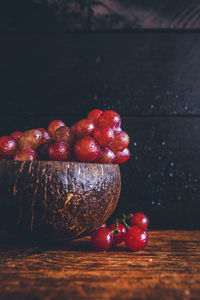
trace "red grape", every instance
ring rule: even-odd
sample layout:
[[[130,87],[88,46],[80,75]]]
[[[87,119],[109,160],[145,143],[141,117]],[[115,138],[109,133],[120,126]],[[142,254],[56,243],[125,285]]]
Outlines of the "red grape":
[[[17,143],[15,139],[13,137],[9,136],[4,136],[0,137],[0,157],[6,159],[11,159],[13,158],[15,153],[17,149]]]
[[[17,140],[22,136],[23,132],[19,131],[14,131],[16,132],[13,132],[9,135],[11,136],[16,140]]]
[[[117,164],[121,164],[126,162],[130,157],[130,152],[128,148],[123,149],[125,150],[114,152],[115,156],[115,163]]]
[[[66,126],[61,126],[63,127],[59,127],[56,131],[54,135],[56,141],[62,141],[66,142],[70,145],[72,145],[74,143],[75,139],[75,135],[74,131],[70,129],[70,128]]]
[[[97,127],[109,127],[113,129],[114,130],[120,127],[121,125],[121,119],[120,115],[116,112],[112,110],[105,110],[101,115],[98,120]]]
[[[93,109],[95,110],[90,111],[90,113],[89,113],[87,118],[93,121],[95,125],[96,125],[99,118],[103,112],[104,111],[97,109]]]
[[[81,120],[77,123],[76,124],[75,129],[77,137],[81,137],[88,136],[92,134],[95,128],[94,122],[91,120],[87,119],[83,119]]]
[[[22,161],[25,160],[29,160],[31,161],[38,160],[38,156],[35,150],[34,150],[30,148],[24,147],[26,148],[23,148],[17,151],[14,157],[14,160]]]
[[[145,214],[141,213],[135,213],[130,219],[130,225],[132,226],[136,225],[140,227],[145,230],[147,229],[149,224],[149,220]]]
[[[51,137],[49,133],[46,129],[42,128],[38,128],[37,130],[41,131],[43,135],[42,142],[40,143],[46,143],[51,141]]]
[[[111,246],[113,241],[113,236],[109,229],[107,228],[101,227],[98,229],[92,234],[91,239],[91,243],[94,249],[98,251],[104,251],[108,250]]]
[[[77,159],[82,162],[90,162],[94,161],[97,157],[100,151],[100,146],[96,143],[94,139],[88,136],[86,136],[77,141],[74,148],[74,152]]]
[[[49,158],[54,161],[69,161],[69,160],[71,153],[70,145],[65,142],[53,142],[53,143],[49,145],[48,152]]]
[[[114,151],[121,151],[126,148],[129,144],[129,137],[127,133],[123,131],[119,131],[121,132],[115,132],[113,141],[110,143],[109,148]]]
[[[25,131],[19,139],[18,141],[18,145],[20,149],[23,148],[30,148],[35,149],[41,144],[43,137],[43,135],[41,131],[34,129],[26,131]]]
[[[115,159],[115,155],[112,150],[107,147],[102,147],[100,150],[99,154],[95,161],[93,162],[98,163],[105,164],[114,163]]]
[[[112,129],[107,127],[101,127],[103,128],[98,128],[94,131],[93,135],[95,140],[102,146],[107,146],[112,143],[112,142],[114,138],[114,133]]]
[[[117,245],[123,242],[125,238],[126,231],[126,227],[122,224],[118,224],[118,232],[114,232],[113,235],[114,240],[113,243],[115,245]],[[117,228],[117,224],[114,223],[114,224],[109,225],[108,228],[109,229],[112,231],[116,229]]]
[[[125,241],[126,245],[130,250],[134,251],[138,251],[144,249],[147,244],[148,240],[148,235],[146,231],[141,228],[137,226],[132,226],[130,230],[128,230],[125,236]]]
[[[66,126],[66,125],[63,121],[59,120],[54,120],[51,122],[50,123],[48,127],[48,131],[53,139],[54,139],[54,135],[57,129],[62,126]]]

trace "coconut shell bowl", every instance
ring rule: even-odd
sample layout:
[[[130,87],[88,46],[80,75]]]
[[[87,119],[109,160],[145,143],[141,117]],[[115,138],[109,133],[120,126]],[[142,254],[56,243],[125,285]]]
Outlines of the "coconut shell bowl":
[[[24,236],[35,236],[50,240],[68,240],[77,238],[89,234],[104,223],[112,214],[117,204],[119,198],[121,187],[121,179],[119,165],[115,164],[100,164],[72,162],[44,161],[22,161],[0,160],[0,229],[9,231]]]

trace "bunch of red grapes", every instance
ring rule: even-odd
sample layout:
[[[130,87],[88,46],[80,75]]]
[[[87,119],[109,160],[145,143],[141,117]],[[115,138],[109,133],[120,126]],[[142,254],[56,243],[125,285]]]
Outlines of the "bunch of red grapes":
[[[129,159],[130,155],[128,148],[129,142],[129,135],[121,129],[121,117],[117,112],[110,110],[103,111],[98,109],[95,109],[90,112],[86,118],[81,120],[69,127],[62,120],[55,120],[50,123],[47,130],[43,128],[34,129],[23,132],[19,131],[15,131],[8,136],[4,136],[0,137],[0,158],[4,159],[25,160],[42,160],[65,161],[78,161],[88,163],[114,163],[119,164],[124,163]]]
[[[148,242],[148,237],[147,230],[149,223],[149,221],[146,215],[142,213],[137,213],[133,214],[130,214],[127,216],[124,215],[122,219],[116,219],[115,223],[112,224],[106,228],[106,224],[104,224],[94,232],[91,236],[91,243],[94,249],[98,251],[104,251],[108,250],[112,246],[116,246],[124,242],[128,249],[132,251],[139,251],[145,248]],[[129,226],[127,223],[126,219],[129,219]]]

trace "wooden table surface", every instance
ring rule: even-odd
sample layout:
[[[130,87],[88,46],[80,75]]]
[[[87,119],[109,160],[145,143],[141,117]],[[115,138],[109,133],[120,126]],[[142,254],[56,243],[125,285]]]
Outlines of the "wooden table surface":
[[[123,245],[117,249],[102,253],[93,251],[90,246],[88,237],[65,244],[58,244],[40,245],[36,247],[28,243],[24,244],[1,240],[0,253],[0,299],[74,299],[155,299],[161,300],[166,299],[200,299],[200,231],[149,231],[149,245],[145,250],[137,253],[129,252]]]

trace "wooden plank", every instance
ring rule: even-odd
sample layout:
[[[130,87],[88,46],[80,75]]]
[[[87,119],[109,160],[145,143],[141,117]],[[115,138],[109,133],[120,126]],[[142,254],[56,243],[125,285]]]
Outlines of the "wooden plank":
[[[165,300],[188,299],[198,300],[200,292],[200,231],[149,231],[149,246],[144,250],[137,253],[129,252],[123,245],[116,249],[103,253],[92,251],[88,238],[84,238],[78,241],[74,241],[67,245],[42,245],[41,251],[35,251],[31,249],[32,245],[23,244],[18,243],[18,245],[9,243],[1,245],[0,255],[1,259],[0,271],[0,278],[1,282],[0,289],[1,299],[74,299],[134,299]]]
[[[199,217],[200,211],[200,179],[199,158],[198,154],[200,150],[199,134],[200,130],[200,117],[179,117],[132,118],[123,118],[122,126],[124,130],[128,132],[131,140],[130,149],[132,156],[126,164],[121,165],[122,185],[122,190],[119,202],[112,219],[116,217],[123,212],[139,211],[143,211],[149,215],[151,220],[151,228],[158,229],[164,228],[193,229],[200,229],[200,221]],[[22,130],[41,127],[46,127],[52,119],[51,117],[11,117],[8,116],[0,118],[0,135],[4,135],[16,130]],[[54,119],[61,119],[70,125],[79,118],[56,115]]]
[[[6,0],[0,2],[0,31],[27,32],[57,32],[93,30],[134,29],[164,29],[168,28],[173,29],[200,29],[200,4],[198,0],[181,0],[174,2],[173,0],[157,1],[153,0],[147,1],[129,0],[125,1],[119,0],[67,0],[22,0],[17,2],[14,0]]]
[[[0,72],[1,88],[0,92],[1,106],[1,114],[44,114],[48,115],[55,114],[79,115],[85,114],[94,107],[105,109],[115,109],[123,115],[147,116],[152,115],[200,115],[199,99],[200,89],[200,50],[200,33],[172,33],[144,32],[142,33],[77,33],[48,35],[50,34],[18,34],[0,35]]]

